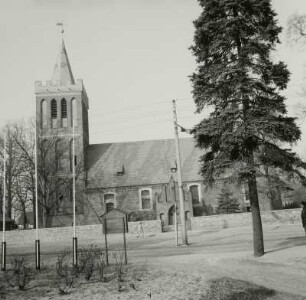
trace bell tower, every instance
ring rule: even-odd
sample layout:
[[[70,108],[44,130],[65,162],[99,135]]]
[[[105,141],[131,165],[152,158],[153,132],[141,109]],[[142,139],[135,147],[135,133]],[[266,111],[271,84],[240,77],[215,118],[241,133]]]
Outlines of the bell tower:
[[[75,163],[78,174],[76,174],[78,188],[83,190],[85,185],[84,180],[86,164],[86,154],[89,143],[88,111],[89,107],[87,94],[82,80],[79,79],[75,80],[72,71],[64,41],[62,38],[59,54],[56,61],[51,79],[45,83],[39,81],[35,81],[36,108],[36,119],[37,137],[38,141],[47,141],[52,149],[54,169],[53,173],[60,178],[72,176],[72,164]],[[69,215],[70,205],[66,204],[71,202],[71,192],[64,192],[52,196],[54,201],[59,204],[54,205],[54,214],[58,215],[64,212]],[[75,156],[72,156],[73,135],[75,142],[74,150]],[[78,213],[82,213],[82,206],[77,206]],[[50,226],[58,226],[58,224],[53,224]],[[51,149],[44,149],[47,151]]]

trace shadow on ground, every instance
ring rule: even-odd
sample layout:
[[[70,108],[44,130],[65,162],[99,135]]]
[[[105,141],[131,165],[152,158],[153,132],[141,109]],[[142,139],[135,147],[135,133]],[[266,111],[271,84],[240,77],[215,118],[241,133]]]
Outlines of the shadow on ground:
[[[266,252],[266,253],[270,253],[282,250],[291,248],[293,247],[306,245],[306,237],[304,236],[299,236],[297,237],[290,237],[283,241],[279,243],[278,242],[277,248]]]
[[[275,290],[268,289],[262,286],[259,286],[249,282],[230,278],[226,277],[221,277],[223,278],[214,279],[209,282],[209,288],[207,292],[203,297],[202,300],[210,300],[214,299],[223,300],[244,300],[279,299],[288,299],[292,300],[305,299],[298,296],[276,292]]]

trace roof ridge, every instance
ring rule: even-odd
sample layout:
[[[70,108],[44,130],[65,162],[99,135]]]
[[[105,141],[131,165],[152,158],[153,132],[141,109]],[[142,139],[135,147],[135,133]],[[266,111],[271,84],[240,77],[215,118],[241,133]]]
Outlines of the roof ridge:
[[[170,141],[174,141],[174,138],[168,138],[166,139],[158,139],[142,140],[134,141],[116,142],[110,142],[100,143],[90,144],[89,146],[105,145],[122,144],[134,143],[151,142],[156,142],[161,141],[159,142]],[[180,140],[189,140],[194,139],[191,137],[183,137],[185,138],[180,138]]]

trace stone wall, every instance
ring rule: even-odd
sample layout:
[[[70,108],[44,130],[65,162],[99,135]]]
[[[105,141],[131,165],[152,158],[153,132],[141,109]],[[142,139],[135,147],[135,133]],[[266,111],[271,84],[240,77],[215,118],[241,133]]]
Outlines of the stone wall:
[[[161,224],[160,220],[154,220],[150,221],[144,221],[142,222],[144,233],[145,235],[153,233],[157,233],[161,232]],[[129,222],[128,225],[129,234],[137,234],[140,222]]]
[[[53,228],[49,228],[39,229],[39,238],[41,243],[53,241],[55,242],[61,240],[72,240],[73,232],[73,227],[55,227]],[[77,237],[79,241],[93,240],[97,238],[98,239],[103,236],[103,227],[101,223],[97,225],[76,226]],[[6,240],[8,244],[20,244],[31,241],[35,242],[35,229],[29,230],[14,230],[6,232]],[[153,221],[143,221],[144,234],[156,233],[161,232],[161,223],[158,219]],[[138,230],[139,222],[128,222],[128,234],[137,234]]]
[[[47,228],[39,229],[39,238],[41,243],[46,242],[54,241],[55,242],[59,240],[72,240],[73,232],[73,227],[55,227],[51,228]],[[15,230],[6,232],[6,239],[8,244],[12,243],[17,244],[30,241],[35,241],[35,229],[29,230]],[[77,226],[76,229],[78,239],[83,240],[97,237],[103,235],[103,229],[101,224],[97,225]]]
[[[223,228],[238,227],[247,227],[252,225],[251,213],[237,213],[239,214],[216,215],[191,218],[191,226],[192,230],[203,230],[215,228],[219,229]],[[290,210],[266,211],[261,213],[263,225],[292,224],[296,223],[297,224],[301,223],[301,209],[292,209]],[[73,231],[73,227],[57,227],[51,228],[39,229],[39,237],[42,243],[46,242],[62,240],[68,240],[72,239]],[[15,230],[6,232],[6,239],[8,244],[20,244],[31,241],[35,242],[35,229],[30,230]],[[80,241],[93,240],[102,236],[103,234],[103,228],[101,224],[96,225],[76,226],[77,236]],[[160,220],[150,220],[148,221],[142,221],[145,235],[155,233],[161,233],[161,224]],[[139,222],[128,222],[128,234],[137,234],[139,226]]]
[[[194,230],[204,230],[210,228],[218,228],[243,227],[252,226],[252,217],[250,212],[248,213],[227,214],[219,215],[205,216],[201,217],[191,218],[191,228]],[[266,211],[261,212],[262,221],[263,225],[269,225],[286,223],[288,224],[301,223],[301,209],[287,209],[289,210]]]

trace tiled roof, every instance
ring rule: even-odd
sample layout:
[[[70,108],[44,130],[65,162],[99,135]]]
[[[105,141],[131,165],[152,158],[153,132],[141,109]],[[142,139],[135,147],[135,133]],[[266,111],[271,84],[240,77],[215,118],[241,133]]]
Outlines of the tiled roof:
[[[125,186],[149,185],[169,182],[171,174],[171,167],[175,165],[176,158],[175,149],[175,144],[173,139],[155,140],[132,142],[119,143],[97,144],[90,145],[88,151],[88,188],[101,188]],[[198,181],[202,179],[199,173],[200,165],[198,161],[201,154],[200,149],[196,148],[193,139],[190,138],[180,139],[180,144],[182,168],[182,181]],[[124,166],[124,171],[123,175],[117,175],[117,172],[121,172]]]

